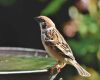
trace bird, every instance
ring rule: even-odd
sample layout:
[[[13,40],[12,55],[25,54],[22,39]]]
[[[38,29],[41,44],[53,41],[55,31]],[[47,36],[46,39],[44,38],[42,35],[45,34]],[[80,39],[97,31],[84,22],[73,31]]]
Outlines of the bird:
[[[75,58],[71,49],[67,42],[66,42],[64,38],[57,29],[54,22],[49,18],[50,17],[40,15],[40,16],[35,17],[35,19],[38,23],[40,27],[41,35],[41,41],[47,53],[53,58],[54,58],[57,63],[57,65],[56,63],[53,67],[53,69],[56,68],[59,73],[60,71],[60,70],[68,64],[69,64],[75,67],[79,74],[80,75],[84,77],[90,77],[91,75],[90,73],[83,68],[82,67],[75,59]]]

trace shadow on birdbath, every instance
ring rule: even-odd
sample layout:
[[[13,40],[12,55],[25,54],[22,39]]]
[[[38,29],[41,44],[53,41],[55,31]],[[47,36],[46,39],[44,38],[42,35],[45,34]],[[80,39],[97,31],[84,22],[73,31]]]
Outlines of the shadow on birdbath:
[[[50,72],[49,68],[53,66],[56,63],[55,60],[54,60],[48,56],[46,52],[43,50],[39,50],[27,48],[10,47],[0,47],[0,80],[48,80],[50,77]],[[53,75],[52,76],[53,78]]]

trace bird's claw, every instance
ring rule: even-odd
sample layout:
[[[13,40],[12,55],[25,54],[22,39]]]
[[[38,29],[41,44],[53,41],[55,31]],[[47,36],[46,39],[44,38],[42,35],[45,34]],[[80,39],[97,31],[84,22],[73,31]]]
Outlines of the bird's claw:
[[[55,74],[61,72],[61,68],[59,67],[60,68],[54,67],[56,68],[51,68],[50,72],[51,74]]]
[[[51,74],[55,74],[58,73],[57,68],[51,68],[50,72]]]

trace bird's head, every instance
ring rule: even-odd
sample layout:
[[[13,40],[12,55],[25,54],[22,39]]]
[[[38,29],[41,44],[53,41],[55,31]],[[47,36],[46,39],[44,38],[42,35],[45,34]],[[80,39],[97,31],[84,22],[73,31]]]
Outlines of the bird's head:
[[[35,17],[35,20],[40,24],[40,28],[43,30],[47,29],[51,27],[55,27],[55,25],[51,19],[45,16],[37,16],[39,17]]]

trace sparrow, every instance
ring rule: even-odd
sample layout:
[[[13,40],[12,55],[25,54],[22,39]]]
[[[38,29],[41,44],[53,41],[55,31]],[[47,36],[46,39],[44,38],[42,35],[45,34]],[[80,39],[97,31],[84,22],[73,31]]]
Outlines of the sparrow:
[[[73,57],[73,53],[70,47],[63,37],[57,29],[54,23],[51,19],[46,16],[39,16],[34,18],[36,19],[36,20],[39,24],[41,32],[41,40],[44,47],[47,53],[57,61],[57,63],[54,67],[53,65],[53,68],[57,68],[58,72],[60,72],[60,71],[65,65],[69,64],[74,66],[77,70],[80,75],[86,77],[90,77],[91,75],[91,74],[81,67],[79,63],[76,61],[74,55]]]

